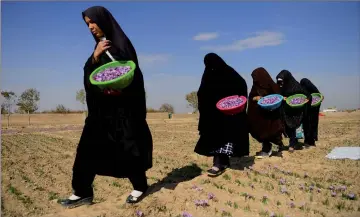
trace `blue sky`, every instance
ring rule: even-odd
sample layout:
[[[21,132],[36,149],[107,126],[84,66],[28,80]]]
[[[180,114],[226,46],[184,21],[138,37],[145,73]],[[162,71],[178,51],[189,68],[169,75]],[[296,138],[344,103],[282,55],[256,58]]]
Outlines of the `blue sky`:
[[[2,58],[0,84],[2,90],[13,90],[19,94],[27,88],[36,88],[41,92],[40,110],[53,108],[59,103],[73,109],[82,108],[75,98],[76,91],[83,88],[83,65],[93,51],[94,41],[81,16],[81,12],[90,6],[101,5],[110,10],[132,42],[138,54],[140,63],[145,79],[145,84],[148,94],[148,106],[157,108],[164,102],[173,104],[177,112],[185,112],[191,110],[186,107],[185,94],[193,90],[197,90],[204,70],[203,57],[207,52],[216,52],[221,56],[247,80],[248,88],[252,87],[251,72],[258,67],[265,67],[274,78],[283,68],[291,71],[298,80],[304,77],[310,78],[326,96],[323,107],[334,106],[341,108],[360,108],[360,36],[360,2],[279,2],[275,3],[255,2],[103,2],[1,2],[1,32]]]

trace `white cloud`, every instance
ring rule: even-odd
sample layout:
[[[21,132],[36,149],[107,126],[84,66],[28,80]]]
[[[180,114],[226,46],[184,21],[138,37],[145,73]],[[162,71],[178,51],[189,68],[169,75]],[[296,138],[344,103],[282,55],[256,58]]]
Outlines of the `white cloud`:
[[[207,41],[215,39],[219,37],[219,34],[215,32],[209,32],[207,33],[200,33],[194,36],[193,39],[193,40],[200,41]]]
[[[168,62],[170,58],[170,55],[166,54],[139,54],[138,57],[140,64],[152,64],[162,62],[160,63]]]
[[[262,32],[259,32],[255,33],[255,36],[244,39],[238,40],[229,45],[209,46],[205,46],[200,49],[205,50],[211,50],[215,52],[228,51],[242,51],[248,49],[253,49],[268,46],[276,46],[282,44],[284,41],[284,35],[279,32],[275,32],[266,31]]]

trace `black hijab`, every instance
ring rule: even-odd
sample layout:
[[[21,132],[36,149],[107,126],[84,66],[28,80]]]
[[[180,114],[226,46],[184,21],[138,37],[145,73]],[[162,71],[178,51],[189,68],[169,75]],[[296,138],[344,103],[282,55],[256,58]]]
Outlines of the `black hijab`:
[[[281,93],[284,97],[288,97],[295,94],[301,94],[308,95],[308,93],[302,88],[300,84],[293,76],[288,70],[282,70],[276,77],[277,81],[280,79],[284,80],[283,81],[283,85],[281,88]]]
[[[216,107],[216,103],[221,99],[233,95],[241,95],[247,97],[247,87],[246,82],[233,68],[226,64],[224,60],[215,53],[208,53],[204,58],[205,69],[198,92],[199,108],[199,112],[203,111],[204,113],[213,112],[216,114],[219,112]]]
[[[307,118],[304,122],[304,129],[305,137],[312,139],[316,141],[318,140],[318,130],[319,118],[320,106],[316,107],[313,107],[309,106],[307,110]],[[312,94],[313,93],[320,93],[320,92],[316,86],[308,79],[307,78],[303,78],[300,82],[301,86],[308,92]]]
[[[302,88],[300,84],[293,76],[288,70],[282,70],[276,77],[276,78],[279,84],[279,79],[282,79],[282,84],[284,85],[280,88],[281,92],[281,93],[284,97],[288,97],[295,94],[302,94],[306,95],[309,100],[308,104],[301,108],[296,109],[292,108],[289,106],[284,102],[282,107],[281,110],[282,117],[285,122],[286,126],[291,129],[295,129],[299,127],[303,121],[304,113],[305,111],[305,116],[307,110],[310,105],[311,107],[311,95],[307,91]]]
[[[313,93],[320,93],[320,92],[316,86],[308,79],[307,78],[303,78],[302,80],[301,78],[300,84],[302,87],[312,94]]]
[[[236,144],[234,148],[234,156],[240,156],[247,155],[249,152],[249,137],[246,111],[244,111],[235,115],[226,115],[219,111],[216,107],[217,102],[222,99],[229,96],[236,95],[247,97],[247,86],[246,82],[233,68],[226,64],[224,60],[215,53],[209,53],[204,58],[205,69],[198,92],[198,103],[200,115],[198,129],[200,133],[200,138],[194,151],[200,154],[208,156],[210,152],[215,150],[223,146],[229,142]]]

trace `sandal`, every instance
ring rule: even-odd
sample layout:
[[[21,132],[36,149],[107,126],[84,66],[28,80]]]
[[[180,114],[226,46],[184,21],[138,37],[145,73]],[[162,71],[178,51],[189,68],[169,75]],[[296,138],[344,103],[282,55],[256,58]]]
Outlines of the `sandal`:
[[[208,176],[212,177],[216,177],[220,175],[226,171],[227,167],[219,167],[221,168],[214,166],[206,172],[208,173]]]
[[[58,202],[63,207],[71,209],[74,208],[84,205],[92,205],[93,203],[93,197],[84,197],[86,198],[70,199],[71,198],[63,199],[59,199]]]

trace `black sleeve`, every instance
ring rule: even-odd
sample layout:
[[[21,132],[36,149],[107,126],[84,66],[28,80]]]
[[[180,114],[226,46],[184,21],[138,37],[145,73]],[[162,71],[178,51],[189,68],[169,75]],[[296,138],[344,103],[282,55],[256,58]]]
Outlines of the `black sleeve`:
[[[92,61],[93,55],[91,55],[85,64],[84,69],[84,87],[86,94],[86,100],[88,111],[88,116],[90,116],[96,112],[95,95],[95,93],[93,89],[94,88],[89,79],[90,74],[98,67],[101,65],[99,64],[93,64]]]

